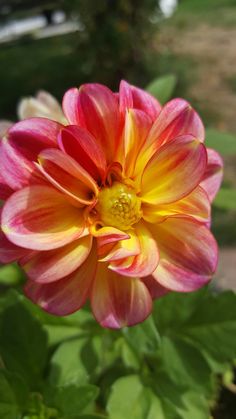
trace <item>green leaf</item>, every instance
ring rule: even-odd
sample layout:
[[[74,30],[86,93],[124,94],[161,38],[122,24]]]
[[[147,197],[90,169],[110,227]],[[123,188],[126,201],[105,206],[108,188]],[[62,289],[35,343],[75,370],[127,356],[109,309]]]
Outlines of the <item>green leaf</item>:
[[[226,188],[222,187],[216,197],[214,201],[214,206],[227,210],[236,210],[236,189],[234,189]]]
[[[165,419],[187,419],[191,418],[198,419],[206,419],[210,418],[210,412],[209,403],[205,397],[204,393],[190,389],[186,390],[180,390],[174,383],[169,380],[168,376],[164,377],[158,377],[156,384],[156,391],[162,401],[162,405],[165,413]]]
[[[0,322],[0,350],[3,361],[8,370],[19,373],[32,387],[32,390],[36,388],[42,375],[46,363],[47,353],[47,338],[46,334],[43,330],[41,324],[34,318],[31,315],[21,302],[16,302],[16,303],[7,308],[2,312]]]
[[[154,322],[153,318],[150,316],[147,320],[133,328],[127,328],[123,329],[123,334],[126,340],[135,353],[140,356],[143,354],[154,353],[156,352],[160,344],[160,337],[158,331]]]
[[[80,415],[73,418],[74,419],[108,419],[107,416],[103,416],[94,414],[87,414],[83,415]],[[65,419],[67,419],[66,417]]]
[[[48,338],[48,342],[49,346],[53,346],[57,345],[62,342],[76,337],[80,334],[82,334],[82,331],[77,327],[69,325],[63,325],[57,324],[59,325],[46,325],[42,328],[47,332]]]
[[[99,392],[97,387],[93,385],[80,386],[73,384],[71,385],[65,386],[58,388],[54,388],[54,404],[55,408],[59,410],[62,414],[69,418],[69,417],[73,417],[83,412],[97,397]]]
[[[154,315],[156,323],[161,335],[172,337],[177,337],[184,340],[188,339],[190,341],[204,353],[217,362],[230,362],[235,358],[236,348],[236,294],[232,292],[226,292],[216,295],[214,295],[209,292],[203,290],[199,292],[187,294],[181,294],[173,293],[164,297],[156,302],[154,310]]]
[[[169,74],[158,78],[153,80],[146,88],[146,90],[159,100],[161,104],[165,103],[172,97],[174,90],[176,86],[177,80],[176,76],[173,74]]]
[[[161,402],[155,395],[150,388],[144,387],[137,375],[130,375],[119,379],[113,384],[111,394],[107,405],[107,409],[110,419],[159,419],[166,419]]]
[[[57,386],[65,385],[71,383],[77,383],[86,384],[89,378],[88,373],[85,367],[81,362],[80,353],[81,349],[86,342],[86,338],[79,338],[61,344],[54,354],[51,360],[50,383],[53,385],[59,385]]]
[[[9,372],[0,369],[0,415],[1,419],[21,419],[21,414],[25,408],[28,400],[28,389],[25,383],[18,375],[9,373]]]
[[[164,335],[170,335],[182,328],[182,325],[188,322],[193,312],[197,310],[199,304],[203,301],[204,297],[208,292],[206,287],[197,291],[189,293],[177,293],[173,292],[159,299],[154,302],[153,311],[153,317],[158,330],[161,336]]]
[[[22,272],[17,265],[13,264],[8,264],[10,265],[5,265],[0,267],[0,284],[9,286],[13,286],[18,284],[22,282],[24,278],[24,276]]]
[[[138,356],[136,352],[130,344],[124,339],[120,341],[121,353],[122,358],[124,363],[126,367],[131,368],[135,370],[139,370],[140,366],[140,364]]]
[[[235,358],[236,350],[236,294],[232,292],[226,292],[219,295],[209,295],[203,300],[198,308],[191,317],[188,324],[185,325],[183,329],[184,334],[205,351],[213,358],[218,361],[223,362],[231,361]]]
[[[212,148],[219,152],[221,155],[226,156],[234,154],[236,154],[236,136],[235,136],[231,134],[222,132],[212,129],[207,129],[206,132],[206,146],[210,148]]]
[[[199,350],[192,345],[178,338],[163,337],[161,349],[161,358],[160,362],[161,366],[171,380],[177,387],[187,390],[190,388],[203,392],[205,396],[211,394],[213,389],[212,386],[211,375],[211,371],[205,359]]]
[[[49,407],[44,404],[43,396],[39,393],[31,393],[30,396],[28,405],[26,411],[27,409],[27,414],[22,418],[25,419],[58,419],[58,412],[56,409]]]

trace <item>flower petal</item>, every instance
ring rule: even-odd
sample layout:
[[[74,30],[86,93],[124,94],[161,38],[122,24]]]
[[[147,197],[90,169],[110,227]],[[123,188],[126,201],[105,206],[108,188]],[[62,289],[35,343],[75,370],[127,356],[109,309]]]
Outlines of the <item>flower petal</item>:
[[[0,163],[2,175],[10,187],[15,190],[19,189],[30,184],[38,183],[42,183],[42,177],[32,162],[37,160],[37,156],[42,149],[50,147],[57,147],[57,142],[56,141],[58,133],[61,129],[61,125],[53,121],[48,120],[44,118],[33,118],[31,119],[19,122],[12,126],[9,131],[7,136],[0,142]]]
[[[205,137],[205,133],[203,124],[199,116],[189,103],[182,99],[173,99],[164,106],[151,129],[147,139],[140,151],[140,161],[137,169],[139,173],[153,155],[161,146],[177,137],[190,134],[203,143]]]
[[[142,207],[143,217],[147,222],[153,223],[162,222],[166,218],[173,215],[178,215],[190,216],[201,222],[209,222],[211,209],[209,200],[207,195],[205,191],[198,185],[189,195],[178,201],[169,204],[157,205],[146,204],[144,203]]]
[[[63,316],[70,314],[80,309],[84,305],[89,294],[96,270],[96,252],[93,248],[89,256],[81,266],[74,272],[70,275],[53,283],[47,284],[39,284],[29,279],[25,287],[25,293],[32,301],[40,306],[46,311],[54,315]]]
[[[70,124],[75,125],[79,124],[80,119],[79,112],[79,89],[77,88],[72,88],[68,90],[67,91],[64,95],[62,103],[62,106],[64,113]]]
[[[2,211],[2,229],[4,233],[11,242],[15,244],[29,249],[38,250],[47,250],[61,247],[80,237],[84,229],[84,223],[82,211],[77,208],[72,206],[65,200],[64,196],[53,188],[45,186],[34,185],[16,192],[7,199]]]
[[[44,183],[44,180],[34,165],[29,159],[22,155],[14,145],[5,137],[0,143],[0,165],[2,173],[1,174],[1,184],[9,186],[10,190],[17,190],[29,185],[30,184],[35,184]],[[7,189],[3,187],[3,194],[10,192],[8,188]]]
[[[83,263],[90,253],[92,245],[92,236],[86,236],[66,245],[61,248],[38,253],[24,263],[24,260],[21,265],[26,272],[29,278],[39,283],[51,283],[71,274],[73,272]]]
[[[139,240],[137,236],[133,230],[128,230],[127,233],[129,234],[129,238],[124,240],[120,240],[116,242],[108,252],[100,258],[100,261],[113,261],[126,258],[126,257],[135,256],[139,254],[140,252],[140,247]]]
[[[122,275],[130,276],[135,277],[143,277],[151,274],[156,268],[158,264],[159,258],[159,254],[156,242],[153,238],[150,232],[143,222],[141,222],[134,226],[134,231],[133,236],[135,234],[139,241],[139,245],[140,251],[137,255],[133,256],[127,256],[126,258],[114,261],[111,262],[109,266],[110,269]]]
[[[63,151],[75,159],[93,178],[97,180],[104,179],[106,168],[106,161],[105,156],[102,149],[96,141],[94,137],[87,131],[77,126],[69,126],[62,130],[59,136],[59,141],[58,139],[59,146]]]
[[[124,130],[121,143],[117,154],[117,160],[121,163],[126,177],[132,177],[133,175],[137,157],[140,149],[146,138],[151,127],[152,122],[149,116],[143,112],[139,110],[130,109],[126,111],[125,120]]]
[[[207,164],[207,156],[205,146],[193,137],[186,135],[170,142],[159,149],[148,163],[143,173],[142,180],[142,184],[141,197],[143,202],[154,204],[167,204],[178,200],[188,195],[198,185],[202,178]]]
[[[49,93],[42,90],[37,93],[35,97],[27,97],[22,99],[19,104],[17,108],[17,114],[21,120],[33,117],[45,117],[62,123],[66,123],[66,120],[62,112],[62,109],[58,101]]]
[[[17,149],[19,153],[30,160],[37,161],[37,156],[43,149],[57,147],[57,138],[58,134],[63,127],[63,125],[49,119],[43,118],[32,118],[16,123],[9,131],[9,140],[12,145]]]
[[[149,275],[151,276],[149,276],[142,278],[142,281],[146,286],[152,298],[155,299],[159,298],[169,293],[170,291],[155,280],[153,276]]]
[[[64,111],[70,123],[78,125],[88,130],[97,140],[106,154],[109,163],[113,161],[115,151],[118,145],[118,140],[120,136],[121,125],[120,125],[118,101],[112,91],[102,85],[93,83],[95,84],[86,84],[81,86],[77,95],[74,90],[66,95],[63,101],[63,105]],[[69,98],[71,98],[71,103],[69,103]]]
[[[157,117],[161,110],[161,106],[159,102],[151,95],[145,91],[141,89],[131,85],[125,81],[123,79],[120,84],[119,94],[119,98],[120,112],[125,115],[127,109],[131,109],[132,108],[140,110],[146,113],[151,119],[153,122]]]
[[[92,177],[71,157],[60,150],[54,149],[46,149],[39,154],[38,158],[39,164],[36,165],[40,171],[50,183],[69,197],[72,203],[80,203],[89,205],[94,202],[95,197],[98,193],[98,189],[96,184]]]
[[[111,272],[104,263],[98,263],[98,269],[91,295],[91,302],[93,313],[97,321],[104,327],[115,329],[118,329],[127,326],[132,326],[145,320],[151,312],[152,306],[152,299],[145,285],[138,278],[130,278],[121,276],[114,272]]]
[[[90,228],[90,234],[97,238],[98,242],[99,240],[99,245],[102,246],[108,244],[113,243],[117,241],[124,240],[129,238],[129,236],[127,233],[120,230],[114,227],[107,226],[103,227],[98,226],[94,223]]]
[[[3,137],[14,123],[10,121],[6,120],[0,120],[0,137]]]
[[[208,228],[194,220],[187,217],[170,217],[162,223],[152,226],[152,232],[157,241],[160,252],[160,261],[158,266],[152,275],[161,285],[173,291],[186,292],[190,292],[199,288],[208,283],[216,269],[217,263],[217,245],[214,238]]]
[[[221,157],[215,150],[207,148],[208,163],[204,174],[202,182],[200,184],[205,191],[206,191],[211,202],[213,201],[220,187],[222,181],[223,175],[223,161]]]
[[[3,177],[1,173],[0,174],[0,199],[2,200],[6,200],[14,191],[6,182],[6,181]],[[1,154],[1,149],[0,152]]]
[[[15,245],[8,240],[4,233],[0,230],[0,263],[6,264],[11,263],[20,259],[20,258],[24,257],[29,254],[30,250]]]

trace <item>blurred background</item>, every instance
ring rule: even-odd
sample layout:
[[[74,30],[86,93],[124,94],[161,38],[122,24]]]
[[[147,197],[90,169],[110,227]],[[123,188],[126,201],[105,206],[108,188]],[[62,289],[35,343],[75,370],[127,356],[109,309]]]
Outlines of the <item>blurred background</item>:
[[[22,97],[34,96],[37,91],[43,89],[48,91],[60,101],[66,89],[88,82],[100,82],[117,91],[121,78],[151,91],[163,104],[173,96],[186,98],[200,114],[206,127],[206,144],[222,154],[225,165],[223,186],[213,205],[213,221],[212,228],[220,247],[220,256],[219,267],[213,284],[214,290],[231,289],[236,290],[235,270],[236,264],[236,0],[34,0],[0,0],[0,119],[17,120],[17,104]],[[7,289],[23,281],[22,274],[14,264],[0,267],[0,289]],[[235,387],[234,396],[226,394],[226,410],[220,398],[219,407],[214,418],[219,419],[235,418]]]
[[[236,0],[60,0],[0,0],[0,118],[16,120],[16,105],[21,97],[35,94],[38,89],[48,90],[60,100],[66,89],[87,82],[101,82],[116,90],[122,77],[132,83],[144,87],[157,77],[171,75],[171,95],[187,98],[197,110],[208,128],[207,137],[210,146],[216,147],[224,155],[225,165],[224,188],[218,198],[214,209],[213,228],[221,247],[221,253],[217,286],[236,289],[235,273],[236,249],[236,127]],[[170,85],[163,80],[163,92]],[[163,100],[168,99],[164,93]]]

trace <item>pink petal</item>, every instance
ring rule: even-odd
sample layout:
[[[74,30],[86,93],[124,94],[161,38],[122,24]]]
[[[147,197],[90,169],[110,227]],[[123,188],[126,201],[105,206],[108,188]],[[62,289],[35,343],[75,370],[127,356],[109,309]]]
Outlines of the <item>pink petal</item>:
[[[0,174],[0,198],[1,200],[5,200],[13,193],[13,189],[7,184],[5,179],[3,177],[1,173]],[[0,155],[1,153],[1,148],[0,150]]]
[[[120,124],[118,102],[114,94],[106,87],[102,85],[93,83],[95,84],[86,84],[81,86],[77,95],[74,90],[67,93],[63,101],[64,112],[71,123],[78,125],[88,130],[96,139],[105,152],[109,162],[113,161],[115,151],[118,145],[118,140],[120,136],[120,132],[121,128]]]
[[[138,254],[134,256],[129,256],[122,259],[116,261],[112,261],[109,266],[110,269],[122,275],[134,277],[143,277],[151,274],[156,268],[158,264],[159,258],[159,254],[156,242],[153,238],[152,235],[145,225],[145,224],[141,222],[134,226],[134,233],[139,241],[139,246],[140,250]],[[137,244],[134,248],[137,249]]]
[[[100,246],[104,246],[104,245],[116,242],[120,240],[124,240],[129,238],[129,236],[127,233],[120,230],[114,227],[107,226],[103,227],[95,225],[94,223],[90,228],[90,234],[94,236],[98,241]]]
[[[21,264],[22,267],[26,272],[29,278],[39,283],[51,283],[69,275],[81,266],[82,264],[87,258],[91,250],[92,244],[92,236],[87,236],[72,242],[61,248],[38,253],[31,258]]]
[[[57,136],[62,126],[56,122],[43,118],[31,118],[17,123],[10,128],[7,138],[3,139],[0,144],[0,163],[2,174],[7,183],[12,189],[16,190],[33,183],[42,183],[42,178],[40,174],[36,169],[32,162],[37,160],[38,153],[45,148],[57,146]]]
[[[110,249],[109,247],[109,251],[102,255],[103,256],[99,259],[104,262],[107,261],[113,261],[123,259],[131,256],[135,256],[139,254],[140,252],[140,245],[139,240],[136,234],[133,230],[128,230],[127,233],[129,234],[129,238],[125,238],[125,240],[120,240],[115,243]]]
[[[201,222],[205,222],[206,223],[210,221],[210,217],[211,209],[209,199],[205,191],[198,185],[191,193],[182,199],[172,203],[168,204],[159,205],[143,204],[142,206],[143,218],[150,223],[154,223],[161,222],[165,219],[171,216],[176,215],[183,215],[192,217]]]
[[[6,264],[11,263],[18,260],[23,257],[24,257],[29,254],[30,250],[19,247],[10,242],[2,231],[0,229],[0,263]]]
[[[161,285],[173,291],[190,292],[199,288],[208,283],[216,269],[218,256],[217,245],[213,236],[207,227],[190,218],[177,216],[169,218],[161,224],[152,225],[152,232],[157,241],[160,252],[160,261],[158,267],[152,275]]]
[[[77,88],[70,88],[65,94],[63,98],[62,105],[62,106],[64,113],[70,124],[75,125],[79,124],[80,119],[79,112],[79,89]]]
[[[11,190],[17,190],[21,188],[30,184],[34,184],[45,183],[42,177],[32,162],[27,158],[15,147],[14,143],[10,142],[6,137],[0,143],[0,160],[2,184],[3,191],[2,194],[10,195]],[[6,184],[9,188],[4,187]]]
[[[91,288],[96,269],[96,253],[93,248],[90,255],[80,267],[73,273],[53,283],[47,284],[39,284],[29,279],[25,287],[25,294],[35,303],[42,307],[41,308],[50,313],[55,315],[62,316],[68,315],[80,309],[85,303]]]
[[[40,152],[45,148],[50,148],[57,147],[57,138],[58,134],[63,127],[63,125],[51,120],[44,118],[32,118],[16,123],[9,131],[9,140],[13,147],[17,149],[17,151],[25,157],[31,160],[37,161],[37,157]]]
[[[117,154],[117,159],[122,165],[125,177],[132,177],[134,172],[135,167],[138,154],[142,145],[145,141],[150,130],[152,122],[149,116],[140,110],[131,109],[126,111],[124,129],[121,142]]]
[[[96,184],[92,177],[71,157],[60,150],[54,149],[46,149],[39,154],[38,159],[39,163],[37,166],[40,171],[45,177],[54,186],[70,198],[71,202],[76,205],[78,202],[84,204],[88,205],[94,202],[94,200],[98,193],[98,189]]]
[[[145,91],[141,89],[131,85],[125,81],[123,79],[120,84],[119,96],[119,100],[120,108],[121,113],[125,114],[126,110],[133,108],[138,109],[144,112],[154,121],[159,114],[161,110],[161,106],[159,102],[151,95]]]
[[[213,201],[220,187],[223,177],[223,161],[221,157],[215,150],[207,148],[208,163],[201,183],[202,188],[206,191],[211,202]]]
[[[161,147],[154,155],[145,168],[142,178],[142,183],[141,198],[143,202],[154,204],[168,204],[183,198],[196,188],[201,180],[205,171],[207,162],[207,156],[205,146],[193,137],[189,135],[178,138]]]
[[[93,312],[96,319],[103,327],[118,329],[127,326],[132,326],[145,320],[151,312],[152,306],[152,299],[146,287],[139,279],[121,276],[116,273],[109,270],[104,263],[98,263],[98,269],[91,296],[91,303]]]
[[[16,192],[7,199],[2,211],[2,230],[9,240],[16,245],[35,250],[47,250],[61,247],[69,243],[78,238],[82,235],[84,228],[83,214],[81,210],[70,205],[65,199],[63,195],[51,187],[45,186],[34,185]]]
[[[165,105],[156,120],[151,129],[147,139],[140,152],[140,158],[144,165],[151,158],[158,148],[159,148],[164,144],[178,137],[190,134],[191,135],[203,143],[205,137],[205,133],[203,124],[199,116],[189,103],[182,99],[173,99]]]
[[[170,291],[170,290],[164,287],[154,279],[154,277],[150,275],[151,276],[149,276],[142,278],[142,281],[146,286],[152,298],[155,299],[159,298],[169,293]]]
[[[105,156],[102,149],[99,145],[95,138],[87,131],[77,126],[69,126],[62,130],[59,136],[59,147],[66,153],[72,157],[96,180],[103,179],[105,174],[106,168],[106,161]]]

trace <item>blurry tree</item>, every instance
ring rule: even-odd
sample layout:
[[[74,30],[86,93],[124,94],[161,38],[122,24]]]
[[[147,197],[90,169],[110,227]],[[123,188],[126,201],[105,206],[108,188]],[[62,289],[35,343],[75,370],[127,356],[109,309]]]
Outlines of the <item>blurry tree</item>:
[[[156,31],[156,22],[158,21],[159,9],[157,0],[75,0],[65,1],[64,2],[64,9],[73,17],[79,19],[83,29],[78,37],[77,50],[78,48],[81,64],[81,71],[90,79],[106,83],[112,87],[117,87],[117,81],[124,77],[129,78],[132,82],[143,85],[149,81],[151,76],[150,72],[148,53],[154,31]]]

